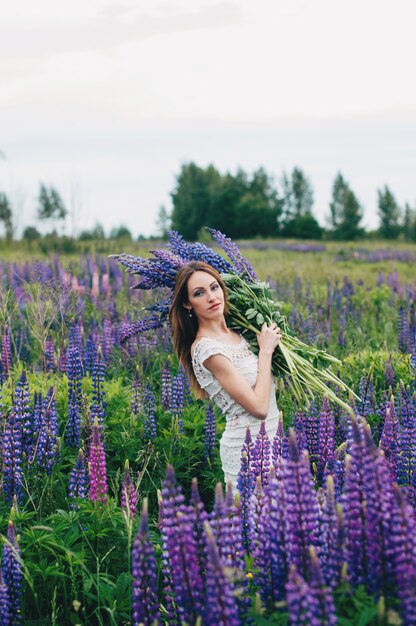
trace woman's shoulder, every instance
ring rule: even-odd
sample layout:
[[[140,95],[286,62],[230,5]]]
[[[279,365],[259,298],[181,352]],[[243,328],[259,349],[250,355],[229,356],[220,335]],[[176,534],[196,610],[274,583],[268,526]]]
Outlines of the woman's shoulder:
[[[191,347],[191,355],[194,357],[196,353],[204,352],[207,350],[215,350],[215,353],[222,352],[235,349],[236,347],[240,347],[243,340],[243,336],[238,333],[233,331],[236,336],[236,340],[232,342],[228,342],[215,337],[203,336],[196,337]]]

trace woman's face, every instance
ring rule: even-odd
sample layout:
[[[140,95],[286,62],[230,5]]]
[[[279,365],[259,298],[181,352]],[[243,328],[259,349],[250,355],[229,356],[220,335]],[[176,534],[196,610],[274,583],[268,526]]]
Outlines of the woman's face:
[[[202,271],[196,271],[190,277],[187,284],[188,290],[188,302],[184,306],[188,309],[192,308],[193,312],[199,320],[211,320],[216,319],[224,315],[224,293],[218,281],[209,273]]]

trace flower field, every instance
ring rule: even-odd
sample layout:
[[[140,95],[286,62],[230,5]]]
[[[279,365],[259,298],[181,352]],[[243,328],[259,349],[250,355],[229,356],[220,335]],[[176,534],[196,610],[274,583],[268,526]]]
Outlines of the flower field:
[[[144,317],[143,309],[166,296],[164,290],[129,290],[138,281],[115,261],[102,254],[0,261],[0,446],[1,458],[0,503],[1,568],[0,581],[0,626],[128,625],[237,625],[416,624],[416,293],[415,250],[333,248],[248,242],[241,248],[262,280],[268,281],[292,330],[306,342],[343,360],[334,373],[359,396],[359,401],[333,386],[332,391],[353,408],[353,416],[340,405],[318,396],[309,406],[297,405],[288,384],[278,379],[278,403],[284,419],[271,446],[262,431],[254,441],[248,431],[242,455],[238,498],[222,483],[218,441],[226,423],[218,410],[191,396],[187,378],[174,356],[167,325],[130,336],[131,325]]]

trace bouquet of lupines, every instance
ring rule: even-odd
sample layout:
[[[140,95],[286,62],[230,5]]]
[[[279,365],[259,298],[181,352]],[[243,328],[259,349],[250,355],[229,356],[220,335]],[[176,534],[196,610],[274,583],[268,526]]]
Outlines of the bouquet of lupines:
[[[227,321],[229,328],[236,330],[245,337],[254,353],[258,353],[258,345],[256,337],[264,322],[268,325],[276,322],[282,331],[282,339],[274,353],[272,361],[273,375],[279,377],[283,376],[297,402],[308,404],[310,398],[316,394],[325,395],[351,412],[350,408],[327,384],[334,386],[339,390],[352,392],[330,369],[331,365],[341,364],[340,360],[317,348],[304,343],[290,330],[286,319],[281,313],[272,291],[267,283],[259,281],[254,270],[233,241],[217,230],[209,228],[209,232],[228,256],[227,260],[210,248],[199,242],[187,243],[177,231],[170,231],[167,250],[161,249],[150,251],[154,257],[142,258],[127,254],[112,255],[119,263],[125,267],[127,272],[140,275],[141,281],[133,288],[146,289],[165,288],[166,292],[159,301],[145,308],[150,312],[149,316],[125,328],[121,336],[121,342],[125,341],[135,334],[162,326],[167,320],[177,271],[184,264],[190,261],[204,261],[214,267],[220,274],[228,290],[229,310]]]

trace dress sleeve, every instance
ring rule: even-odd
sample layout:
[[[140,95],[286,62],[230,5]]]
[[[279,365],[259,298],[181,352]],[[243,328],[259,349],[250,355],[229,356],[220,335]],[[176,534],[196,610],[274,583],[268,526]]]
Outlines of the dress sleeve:
[[[192,357],[192,364],[195,376],[201,388],[205,390],[210,398],[216,395],[221,390],[221,385],[209,370],[204,365],[205,360],[216,354],[220,354],[230,359],[226,346],[217,341],[205,338],[202,338],[195,346]]]

